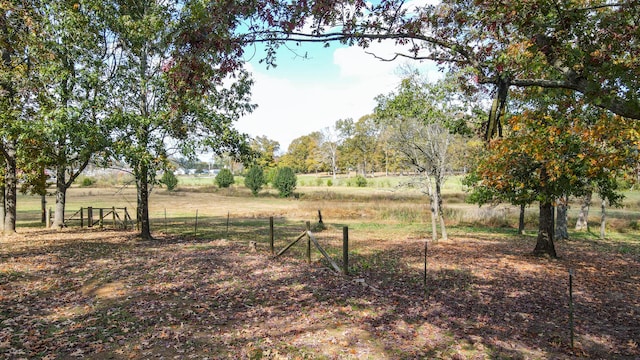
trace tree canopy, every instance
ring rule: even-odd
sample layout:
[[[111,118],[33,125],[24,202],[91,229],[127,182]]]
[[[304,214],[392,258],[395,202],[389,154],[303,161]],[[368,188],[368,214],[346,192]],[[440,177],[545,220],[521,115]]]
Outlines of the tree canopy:
[[[587,105],[564,91],[559,94],[541,94],[529,97],[537,100],[521,105],[519,111],[509,118],[507,126],[508,136],[491,141],[473,174],[466,180],[475,187],[469,199],[479,203],[507,201],[513,204],[527,205],[539,200],[541,207],[538,243],[534,252],[556,256],[553,240],[553,212],[543,211],[543,206],[550,208],[563,196],[582,196],[595,189],[612,204],[618,204],[622,197],[617,190],[617,181],[636,169],[639,159],[638,147],[640,124]]]

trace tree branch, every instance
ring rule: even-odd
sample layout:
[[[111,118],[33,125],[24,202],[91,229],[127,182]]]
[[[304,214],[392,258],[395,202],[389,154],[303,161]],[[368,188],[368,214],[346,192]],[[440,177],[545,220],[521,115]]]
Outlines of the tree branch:
[[[466,60],[462,60],[451,58],[445,58],[434,56],[421,56],[409,55],[400,53],[396,53],[390,58],[384,58],[379,56],[372,52],[365,51],[366,54],[370,55],[379,60],[387,62],[391,62],[394,61],[400,57],[409,59],[414,60],[430,60],[438,62],[455,63],[459,64],[469,62]]]

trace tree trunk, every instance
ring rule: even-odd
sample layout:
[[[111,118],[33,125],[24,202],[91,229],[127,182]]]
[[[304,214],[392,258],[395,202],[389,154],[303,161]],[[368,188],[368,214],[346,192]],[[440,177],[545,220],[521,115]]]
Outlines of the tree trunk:
[[[64,221],[64,217],[66,202],[66,190],[67,190],[64,167],[61,168],[59,167],[56,172],[56,196],[55,211],[53,225],[54,228],[61,229],[65,226]]]
[[[335,182],[337,175],[336,176],[337,168],[337,160],[335,151],[332,155],[332,177],[334,182]]]
[[[441,213],[439,217],[440,221],[441,231],[441,235],[443,240],[447,240],[448,238],[444,218]]]
[[[588,223],[588,219],[589,211],[592,199],[592,193],[588,192],[583,198],[579,214],[576,223],[575,230],[580,231],[584,230],[589,231]]]
[[[524,235],[525,233],[525,213],[526,205],[524,204],[520,204],[519,221],[518,232],[520,235]]]
[[[600,233],[600,237],[601,239],[605,239],[606,233],[606,199],[602,199],[601,204],[601,218]]]
[[[441,233],[442,238],[443,240],[447,240],[448,238],[446,230],[445,222],[444,222],[442,202],[441,189],[441,183],[436,178],[436,200],[437,198],[436,207],[436,212],[440,221]]]
[[[148,205],[149,201],[148,176],[149,170],[147,164],[140,164],[137,172],[136,170],[137,194],[137,216],[141,231],[140,235],[143,240],[151,240],[153,239],[151,235],[149,217]]]
[[[5,177],[5,185],[6,189],[5,196],[5,209],[4,234],[12,234],[16,232],[17,202],[17,178],[16,155],[16,144],[15,140],[9,140],[5,145],[5,156],[6,170],[4,175]]]
[[[555,258],[557,257],[553,241],[554,237],[554,209],[553,205],[550,201],[540,202],[539,223],[539,228],[536,246],[534,250],[534,255],[546,255]]]
[[[431,220],[432,230],[432,239],[435,243],[437,240],[437,229],[438,207],[438,202],[437,195],[433,191],[429,180],[428,191],[430,199]]]
[[[5,202],[6,188],[4,182],[0,185],[0,231],[4,232],[5,219],[6,211],[6,200]]]
[[[556,226],[555,239],[565,239],[565,240],[569,238],[568,231],[568,196],[565,195],[560,198],[558,202],[557,209]]]
[[[41,223],[45,225],[45,229],[46,228],[48,227],[47,220],[46,216],[47,208],[46,194],[42,194],[41,197]]]

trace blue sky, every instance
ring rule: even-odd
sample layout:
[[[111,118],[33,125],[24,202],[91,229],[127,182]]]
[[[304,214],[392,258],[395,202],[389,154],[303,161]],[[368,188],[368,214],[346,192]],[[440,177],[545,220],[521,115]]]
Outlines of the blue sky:
[[[302,44],[301,46],[289,45],[295,52],[282,48],[278,52],[276,68],[267,69],[265,64],[258,63],[263,56],[259,51],[252,58],[253,50],[248,48],[244,56],[248,61],[247,68],[252,72],[255,83],[253,89],[252,101],[259,106],[253,113],[240,119],[236,124],[237,129],[252,136],[265,136],[280,143],[281,152],[285,152],[293,139],[333,125],[339,119],[351,118],[355,120],[372,112],[376,104],[374,98],[380,94],[386,94],[394,90],[400,81],[398,69],[404,62],[384,62],[376,59],[358,47],[350,47],[333,44],[328,48],[324,48],[322,44]],[[391,54],[397,49],[392,42],[374,44],[367,50],[383,56]],[[409,63],[426,73],[432,78],[439,77],[434,63],[421,63],[411,60]],[[308,54],[306,60],[296,55]]]

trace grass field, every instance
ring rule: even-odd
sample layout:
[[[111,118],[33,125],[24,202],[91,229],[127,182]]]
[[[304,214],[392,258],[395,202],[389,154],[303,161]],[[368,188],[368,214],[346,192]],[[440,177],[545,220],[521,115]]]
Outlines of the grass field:
[[[516,236],[517,210],[505,205],[481,208],[466,203],[455,180],[448,184],[445,198],[450,240],[430,242],[425,274],[424,247],[431,230],[426,200],[418,191],[395,188],[402,179],[383,179],[380,186],[318,186],[313,176],[305,177],[297,199],[280,199],[271,188],[254,197],[241,185],[219,191],[208,183],[184,184],[174,193],[156,187],[151,197],[152,228],[156,241],[139,242],[134,231],[114,230],[107,219],[104,229],[79,229],[74,221],[63,231],[41,229],[38,197],[20,196],[18,234],[0,239],[0,358],[38,358],[145,359],[149,358],[244,359],[567,359],[579,358],[630,359],[640,358],[640,233],[636,227],[640,196],[630,192],[622,209],[611,209],[606,241],[598,239],[598,234],[571,232],[571,240],[556,243],[560,260],[530,257],[535,242],[536,208],[528,209],[528,236]],[[305,239],[280,258],[272,258],[268,247],[270,215],[274,217],[275,246],[278,251],[298,236],[309,220],[320,243],[337,262],[341,263],[343,226],[349,228],[349,277],[333,273],[319,252],[313,250],[311,265],[305,262]],[[81,207],[128,207],[133,215],[136,198],[134,188],[72,188],[68,196],[68,216]],[[574,270],[575,336],[573,348],[569,339],[568,269]],[[591,210],[591,229],[598,231],[599,209]],[[322,212],[325,229],[317,228],[318,210]],[[257,242],[257,252],[248,242]]]

